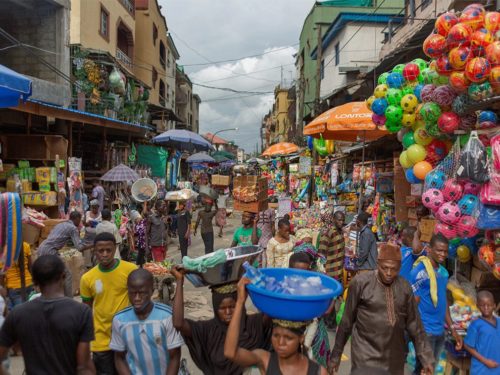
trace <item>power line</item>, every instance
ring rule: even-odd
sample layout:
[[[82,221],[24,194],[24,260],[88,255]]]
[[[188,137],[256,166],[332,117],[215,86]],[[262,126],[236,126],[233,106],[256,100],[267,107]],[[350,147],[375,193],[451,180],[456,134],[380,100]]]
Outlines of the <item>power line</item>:
[[[225,91],[236,93],[251,94],[266,94],[273,93],[273,91],[263,92],[257,92],[241,90],[237,90],[230,88],[224,87],[220,87],[205,85],[198,83],[194,83],[193,81],[193,85],[194,85],[210,89]]]
[[[272,67],[255,71],[249,72],[242,74],[245,76],[257,73],[271,70],[283,67],[284,66],[296,65],[294,63],[290,63],[290,64],[277,65],[277,66]],[[200,82],[203,83],[209,83],[218,81],[231,79],[238,78],[237,76],[228,76],[224,77],[212,80]]]

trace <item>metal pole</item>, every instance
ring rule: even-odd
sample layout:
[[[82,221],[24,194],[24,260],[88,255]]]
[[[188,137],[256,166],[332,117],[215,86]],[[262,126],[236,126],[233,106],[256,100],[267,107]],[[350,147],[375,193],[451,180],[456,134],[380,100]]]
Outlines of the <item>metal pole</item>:
[[[359,215],[362,211],[362,202],[363,192],[364,178],[364,174],[362,169],[361,171],[361,179],[360,190],[360,194],[358,202],[358,213]],[[362,147],[363,145],[362,152],[362,167],[360,168],[364,168],[365,156],[365,151],[366,135],[366,131],[367,130],[363,131],[363,138]]]

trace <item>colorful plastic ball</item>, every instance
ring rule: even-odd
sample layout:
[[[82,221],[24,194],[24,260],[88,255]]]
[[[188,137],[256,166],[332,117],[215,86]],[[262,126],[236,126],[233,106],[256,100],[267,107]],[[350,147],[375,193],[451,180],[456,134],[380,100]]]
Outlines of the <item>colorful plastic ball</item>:
[[[489,81],[491,85],[494,92],[494,93],[499,94],[500,92],[500,66],[496,66],[491,69],[491,70],[489,78]]]
[[[424,60],[420,58],[417,58],[413,60],[412,63],[416,64],[419,68],[420,72],[426,68],[428,67],[428,63]]]
[[[466,91],[471,83],[466,77],[464,72],[462,71],[455,71],[450,74],[449,81],[450,86],[458,93],[462,93]]]
[[[367,110],[371,110],[372,106],[372,104],[376,98],[373,94],[372,96],[368,97],[365,101],[366,107],[369,109]]]
[[[456,202],[447,202],[439,207],[436,215],[439,220],[446,224],[452,225],[458,222],[461,216],[461,212]]]
[[[456,237],[456,230],[454,226],[439,222],[435,225],[434,232],[435,234],[440,233],[449,240],[450,240]]]
[[[401,100],[403,96],[401,90],[396,88],[389,88],[386,94],[386,99],[390,106],[391,105],[400,105]]]
[[[403,113],[401,106],[389,105],[385,111],[385,115],[388,121],[394,123],[400,123],[402,119]]]
[[[496,127],[498,125],[494,122],[486,121],[487,122],[482,122],[478,124],[478,129],[491,129]],[[483,135],[483,137],[482,139],[480,135],[481,142],[486,146],[490,144],[490,141],[487,135]]]
[[[428,145],[427,148],[428,153],[431,152],[435,154],[438,158],[440,160],[441,160],[446,156],[447,152],[446,145],[442,141],[433,139]]]
[[[420,70],[418,65],[413,63],[409,63],[405,65],[405,66],[402,73],[404,78],[408,81],[413,81],[417,80],[420,73]]]
[[[460,114],[464,113],[466,105],[470,103],[470,100],[467,94],[461,94],[456,97],[452,104],[452,110],[457,113]]]
[[[441,133],[437,125],[437,120],[436,122],[432,122],[426,123],[425,128],[425,129],[429,135],[435,138],[440,136],[441,134]]]
[[[459,46],[450,50],[448,54],[448,58],[449,62],[453,69],[459,70],[463,70],[468,60],[471,56],[471,49],[467,46]]]
[[[442,204],[444,203],[444,199],[443,195],[440,190],[431,188],[425,191],[422,196],[422,202],[424,206],[433,211],[437,211]]]
[[[475,126],[477,122],[477,118],[475,114],[466,114],[461,116],[460,125],[459,124],[459,129],[466,130],[470,130],[475,127]]]
[[[484,110],[479,113],[478,119],[479,123],[486,122],[497,122],[498,120],[498,118],[495,112],[487,110]]]
[[[408,159],[413,165],[421,161],[425,160],[426,154],[427,154],[425,148],[422,146],[417,144],[413,144],[407,149],[407,153]]]
[[[423,79],[423,83],[427,84],[431,84],[435,77],[439,75],[438,74],[436,71],[429,68],[425,68],[425,69],[421,71],[421,75]]]
[[[493,35],[487,30],[483,28],[484,29],[475,30],[471,36],[471,46],[472,48],[477,47],[487,48],[494,40]]]
[[[437,87],[432,84],[426,84],[422,89],[420,94],[421,96],[421,101],[424,102],[431,102],[433,99],[433,93],[436,88]]]
[[[443,190],[442,188],[443,195],[446,201],[457,201],[462,197],[463,193],[463,188],[461,184],[455,179],[449,179],[444,183]]]
[[[456,94],[450,86],[439,86],[433,91],[432,100],[441,106],[450,106],[453,102],[457,95]]]
[[[451,64],[447,55],[443,53],[436,61],[436,68],[437,72],[441,75],[450,75],[453,70],[453,68]]]
[[[410,130],[411,129],[403,128],[397,133],[397,138],[400,143],[403,143],[403,139],[404,135],[406,135]]]
[[[472,82],[477,83],[483,82],[488,79],[489,75],[491,71],[491,66],[489,62],[485,58],[481,57],[476,57],[469,60],[466,65],[465,70],[465,74],[468,79]]]
[[[482,100],[491,97],[493,94],[493,90],[491,85],[487,80],[486,82],[480,83],[473,83],[469,86],[468,90],[468,94],[470,98],[476,101]]]
[[[500,63],[500,41],[495,41],[488,46],[487,45],[485,52],[485,56],[489,62],[493,65],[499,65]]]
[[[426,55],[431,58],[437,58],[445,52],[447,48],[447,41],[445,37],[439,34],[431,34],[424,40],[423,45],[423,50]]]
[[[402,126],[404,126],[410,128],[412,127],[416,120],[416,115],[413,113],[403,113],[403,116],[401,122]]]
[[[442,113],[438,120],[438,126],[440,130],[444,133],[451,134],[456,130],[458,130],[460,122],[460,118],[456,113],[452,112],[445,112],[443,113]]]
[[[475,213],[479,206],[479,200],[477,196],[475,195],[470,194],[466,194],[458,201],[458,205],[461,211],[462,215],[472,215]]]
[[[402,108],[404,112],[409,113],[415,112],[415,110],[419,103],[417,97],[413,94],[408,94],[404,96],[403,97],[400,102],[401,108]]]
[[[387,78],[389,74],[388,72],[385,72],[383,73],[379,76],[377,81],[379,85],[380,84],[386,84]]]
[[[468,181],[464,184],[464,194],[469,194],[475,196],[479,193],[481,189],[481,185],[474,182]]]
[[[414,175],[413,168],[410,168],[405,171],[405,175],[407,180],[410,184],[417,184],[421,182],[421,180],[419,179]]]
[[[374,92],[374,96],[377,98],[383,98],[385,97],[388,90],[388,86],[385,84],[381,84],[376,86]]]
[[[462,245],[457,248],[457,259],[462,263],[466,263],[470,261],[471,257],[470,251],[467,246]],[[458,230],[457,233],[458,235]]]
[[[451,72],[448,74],[444,75],[438,74],[438,76],[434,79],[432,83],[437,86],[446,85],[448,85],[449,81],[449,74],[451,74]]]
[[[476,30],[484,25],[485,11],[484,7],[480,6],[475,6],[476,4],[471,4],[463,10],[459,18],[460,24],[468,25],[471,29]]]
[[[432,171],[433,167],[430,163],[424,160],[415,164],[413,167],[413,172],[416,177],[421,180],[424,180],[427,174]]]
[[[416,86],[415,87],[413,91],[414,94],[417,98],[420,103],[421,99],[421,92],[424,86],[425,85],[421,83]]]
[[[446,181],[446,177],[444,173],[442,171],[438,170],[434,170],[428,174],[425,179],[425,184],[426,188],[435,189],[441,189],[443,188]]]
[[[412,145],[415,144],[414,135],[415,134],[411,131],[410,131],[405,134],[404,135],[402,141],[403,147],[406,149]]]
[[[446,37],[451,27],[458,23],[459,21],[458,17],[453,13],[449,12],[446,12],[438,17],[436,20],[435,25],[436,32],[445,37]]]
[[[426,131],[425,127],[420,127],[422,128],[417,128],[414,132],[414,137],[415,143],[416,143],[422,146],[426,146],[430,144],[431,143],[433,139],[431,135]]]
[[[484,22],[484,26],[494,37],[499,30],[500,30],[500,13],[498,12],[488,12],[485,15]]]
[[[382,126],[386,123],[386,119],[384,115],[380,115],[373,113],[372,116],[372,121],[375,125],[380,126]]]
[[[462,23],[458,23],[451,28],[446,39],[446,44],[449,49],[457,47],[461,45],[469,45],[469,40],[472,34],[472,29],[468,26]],[[425,48],[424,51],[425,54]]]
[[[415,82],[410,82],[405,84],[401,89],[402,94],[403,96],[408,95],[414,95],[414,88],[418,85],[417,81],[413,81]]]
[[[390,88],[401,88],[404,82],[404,79],[401,73],[393,72],[389,74],[387,78],[386,83]]]
[[[405,64],[398,64],[393,67],[392,72],[399,73],[399,74],[403,74],[403,69],[404,71]]]
[[[426,102],[422,107],[420,111],[420,115],[421,115],[423,120],[427,123],[433,123],[437,121],[441,114],[441,109],[437,103],[431,102]]]
[[[403,151],[400,155],[399,160],[401,166],[406,169],[406,168],[410,168],[414,165],[413,164],[408,158],[408,156],[407,151]]]
[[[388,106],[387,100],[383,98],[380,98],[376,99],[372,102],[371,107],[372,112],[373,112],[378,115],[384,115],[386,110]]]
[[[461,217],[456,226],[457,228],[457,233],[460,237],[464,238],[468,238],[473,237],[477,235],[479,231],[477,228],[477,221],[474,217],[467,215]],[[459,249],[457,252],[458,253]]]
[[[401,131],[402,126],[400,121],[397,122],[391,121],[386,120],[385,127],[388,132],[393,133],[397,133],[400,129]]]

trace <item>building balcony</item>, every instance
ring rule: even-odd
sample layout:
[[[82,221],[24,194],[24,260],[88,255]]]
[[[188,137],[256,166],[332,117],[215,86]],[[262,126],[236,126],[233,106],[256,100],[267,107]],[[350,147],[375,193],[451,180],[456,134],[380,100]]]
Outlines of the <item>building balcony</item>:
[[[135,15],[135,9],[134,0],[118,0],[131,15]]]
[[[176,105],[184,105],[188,104],[188,98],[187,94],[181,91],[182,90],[177,90],[175,96]]]
[[[133,65],[132,58],[131,58],[124,52],[118,48],[116,50],[116,60],[119,62],[126,68],[130,71],[134,70],[133,69]]]

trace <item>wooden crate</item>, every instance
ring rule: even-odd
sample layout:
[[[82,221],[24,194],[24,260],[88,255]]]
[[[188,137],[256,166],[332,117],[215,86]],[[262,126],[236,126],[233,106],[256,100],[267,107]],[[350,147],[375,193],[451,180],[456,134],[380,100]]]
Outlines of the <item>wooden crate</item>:
[[[249,212],[256,213],[263,211],[265,211],[268,207],[268,201],[267,199],[265,200],[258,201],[247,203],[243,202],[235,200],[234,199],[233,206],[234,210],[237,211],[245,211]]]

